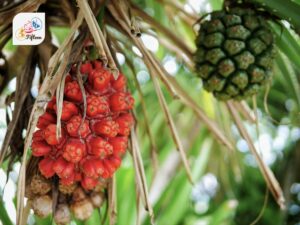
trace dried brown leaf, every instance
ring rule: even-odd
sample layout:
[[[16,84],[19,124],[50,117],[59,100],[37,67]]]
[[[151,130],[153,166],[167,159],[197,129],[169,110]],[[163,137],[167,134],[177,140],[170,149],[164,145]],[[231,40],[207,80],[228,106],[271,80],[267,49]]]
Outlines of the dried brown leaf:
[[[31,207],[32,209],[32,204],[31,200],[28,200],[25,207],[23,216],[22,223],[21,225],[27,225],[27,219],[30,213]]]
[[[188,94],[178,83],[174,77],[168,76],[167,75],[166,80],[172,84],[174,89],[177,91],[179,99],[183,102],[182,103],[191,108],[196,114],[199,119],[204,122],[209,130],[214,134],[217,139],[218,140],[226,146],[229,150],[233,150],[234,148],[233,144],[232,144],[228,138],[215,121],[209,118],[205,113],[198,105],[195,101],[195,100],[191,98]]]
[[[77,18],[73,24],[71,28],[70,32],[64,41],[51,58],[49,62],[48,70],[47,72],[48,76],[52,76],[55,69],[58,64],[59,61],[68,44],[72,41],[73,38],[75,33],[81,24],[83,20],[83,15],[81,11],[78,12]],[[44,86],[48,86],[48,83],[43,82]],[[45,92],[44,88],[39,92]],[[58,80],[56,80],[55,85],[60,81]],[[49,82],[51,81],[46,81]],[[43,87],[43,85],[41,86]],[[56,88],[56,86],[54,87]]]
[[[0,9],[0,24],[11,24],[13,19],[16,14],[23,12],[30,12],[37,11],[40,5],[46,2],[46,0],[27,0],[29,1],[24,1],[24,2],[20,4],[16,3],[14,6],[10,6],[9,8]]]
[[[0,49],[2,50],[5,45],[11,37],[12,29],[10,26],[9,28],[8,28],[2,32],[1,31],[0,38]]]
[[[95,24],[93,17],[94,16],[92,11],[89,6],[87,1],[79,0],[77,2],[77,3],[83,14],[88,26],[91,33],[95,42],[95,44],[99,52],[99,56],[103,63],[106,65],[108,60],[107,57],[100,35],[99,28],[97,24]]]
[[[109,223],[110,225],[114,225],[116,223],[117,211],[116,198],[117,200],[116,193],[116,187],[115,174],[109,182],[108,185],[108,207],[109,219]]]
[[[17,82],[15,94],[15,105],[13,113],[12,120],[9,124],[7,130],[1,149],[0,154],[0,165],[1,165],[6,154],[10,143],[15,131],[15,129],[22,111],[23,105],[30,91],[31,85],[33,78],[35,66],[33,63],[32,58],[35,50],[34,49],[36,48],[29,48],[29,56],[28,54],[26,65],[24,62],[22,70],[17,74]]]
[[[83,97],[83,116],[81,122],[81,123],[78,130],[81,130],[82,125],[83,126],[86,116],[87,103],[86,98],[86,92],[85,90],[83,81],[81,72],[80,71],[81,61],[77,66],[77,72],[76,74],[78,83]],[[81,134],[78,135],[81,137]]]
[[[198,20],[199,18],[199,16],[198,16],[196,11],[188,12],[185,10],[184,6],[180,1],[176,0],[158,0],[161,2],[166,5],[169,5],[175,9],[176,9],[176,11],[180,12],[185,15],[185,16],[189,18],[190,21],[194,21],[194,22]]]
[[[106,7],[108,7],[111,13],[117,21],[122,29],[124,29],[125,33],[127,33],[129,36],[137,46],[145,57],[148,57],[151,62],[153,67],[155,67],[156,72],[159,73],[163,73],[163,72],[160,66],[155,63],[152,59],[149,52],[146,49],[140,39],[136,39],[136,37],[131,33],[130,28],[123,20],[122,15],[119,15],[117,10],[115,9],[114,5],[110,4]],[[176,98],[177,95],[173,88],[166,82],[163,80],[167,88],[173,97]]]
[[[65,72],[69,59],[71,53],[72,45],[72,44],[71,41],[69,45],[67,45],[64,55],[64,59],[61,63],[55,75],[57,77],[61,77],[61,79],[57,85],[56,91],[56,95],[57,115],[57,120],[56,133],[56,137],[58,140],[61,136],[61,119],[63,104],[64,97],[65,79],[67,75]]]
[[[155,177],[150,188],[149,193],[149,200],[152,205],[155,205],[162,195],[176,174],[178,168],[181,162],[180,156],[177,152],[173,151],[172,151],[164,161],[160,167],[159,168],[159,173]],[[186,149],[190,149],[195,140],[199,137],[199,128],[200,123],[196,122],[193,127],[189,132],[186,139],[183,140],[184,148]],[[205,149],[207,145],[211,146],[212,141],[209,137],[208,142],[203,142],[203,146],[200,147],[201,151],[204,147]],[[141,219],[143,222],[146,216],[144,212],[142,212]]]
[[[144,119],[145,129],[147,134],[149,138],[150,144],[151,159],[154,176],[158,171],[158,164],[159,164],[158,160],[157,149],[155,141],[152,133],[150,128],[150,124],[147,112],[146,104],[145,103],[142,90],[140,84],[137,79],[135,69],[131,61],[127,59],[127,63],[130,69],[132,70],[133,74],[133,78],[141,103],[142,111]],[[127,55],[126,54],[125,51],[123,54]]]
[[[78,5],[84,14],[85,19],[87,23],[91,33],[94,39],[96,46],[99,51],[99,56],[105,66],[106,66],[107,63],[113,74],[115,79],[117,79],[119,73],[118,69],[107,44],[104,36],[102,31],[99,26],[95,17],[87,1],[83,0],[77,0]]]
[[[140,224],[140,214],[141,210],[140,212],[141,203],[140,192],[139,187],[137,181],[135,182],[136,198],[136,215],[137,213],[136,218],[136,225]]]
[[[146,178],[144,169],[142,159],[140,152],[140,149],[137,137],[134,129],[132,127],[131,132],[131,145],[132,147],[131,152],[134,164],[136,181],[139,189],[139,193],[140,193],[145,206],[145,210],[148,211],[149,215],[151,219],[151,223],[154,224],[154,216],[152,207],[149,200],[148,190]]]
[[[169,127],[172,135],[173,140],[179,152],[189,180],[193,185],[193,180],[192,175],[190,170],[190,166],[184,149],[180,138],[179,137],[178,132],[171,114],[168,108],[167,103],[165,99],[161,89],[158,81],[156,77],[154,75],[152,70],[148,71],[150,72],[153,84],[155,88],[157,96],[158,96],[159,102],[164,113]]]
[[[175,45],[179,47],[185,55],[192,59],[193,57],[192,51],[189,46],[187,46],[183,40],[171,30],[164,26],[146,13],[141,9],[137,6],[135,4],[131,3],[132,10],[133,14],[142,18],[143,20],[144,21],[152,26],[157,32],[161,33],[169,39]]]
[[[159,40],[159,43],[171,52],[175,54],[176,58],[182,60],[191,71],[195,70],[194,69],[194,65],[192,60],[191,62],[191,59],[186,56],[187,55],[182,54],[182,50],[177,46],[171,43],[167,38],[159,36],[155,37]]]
[[[250,122],[252,123],[256,123],[257,122],[257,118],[254,112],[253,112],[245,101],[238,102],[235,101],[231,103],[234,104],[235,108],[240,112],[242,116]]]
[[[61,6],[64,11],[69,19],[70,24],[73,24],[75,20],[74,11],[72,8],[72,5],[71,5],[69,0],[61,0],[63,1],[59,1],[61,2]]]
[[[258,153],[250,136],[244,126],[237,111],[231,101],[228,101],[226,104],[239,131],[241,135],[246,141],[249,147],[251,152],[255,158],[257,163],[266,182],[268,186],[268,187],[277,203],[280,207],[282,209],[286,208],[285,207],[285,201],[282,190],[279,184],[272,171],[265,163],[261,157]]]
[[[65,83],[65,79],[67,74],[64,74],[62,77],[62,78],[57,87],[56,92],[56,101],[57,111],[56,109],[57,118],[56,125],[57,123],[56,130],[56,135],[57,141],[61,136],[61,119],[63,104],[64,93]],[[68,52],[65,54],[69,55],[70,53],[70,49],[72,48],[68,48]],[[67,60],[63,61],[66,63],[69,61]],[[64,68],[62,67],[61,67],[59,68]],[[59,73],[64,73],[62,72],[61,72]]]

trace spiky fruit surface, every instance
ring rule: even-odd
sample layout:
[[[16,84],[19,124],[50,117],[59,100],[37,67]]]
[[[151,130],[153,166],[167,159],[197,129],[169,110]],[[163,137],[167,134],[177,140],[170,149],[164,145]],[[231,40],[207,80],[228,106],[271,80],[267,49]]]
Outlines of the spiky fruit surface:
[[[208,91],[213,92],[214,96],[220,100],[237,99],[244,99],[259,92],[260,88],[270,81],[275,52],[273,44],[273,36],[265,19],[251,9],[233,8],[226,11],[216,11],[211,14],[211,19],[201,22],[199,33],[196,40],[197,50],[195,54],[196,71],[203,81],[204,88]]]
[[[49,178],[56,176],[59,178],[59,188],[62,193],[70,194],[79,183],[86,190],[93,190],[98,184],[100,179],[106,179],[111,177],[120,165],[122,156],[126,151],[129,133],[134,121],[132,116],[129,111],[133,108],[134,100],[130,93],[126,89],[126,78],[122,73],[116,81],[107,69],[103,67],[100,61],[95,60],[91,62],[87,61],[82,64],[80,70],[82,75],[87,78],[84,84],[86,99],[86,111],[84,108],[84,97],[77,79],[77,65],[73,65],[69,75],[66,79],[61,119],[62,128],[61,137],[57,138],[56,133],[56,124],[58,108],[55,97],[48,103],[46,112],[39,118],[38,125],[39,130],[34,133],[32,145],[32,154],[37,157],[41,157],[39,164],[39,170],[44,177]]]

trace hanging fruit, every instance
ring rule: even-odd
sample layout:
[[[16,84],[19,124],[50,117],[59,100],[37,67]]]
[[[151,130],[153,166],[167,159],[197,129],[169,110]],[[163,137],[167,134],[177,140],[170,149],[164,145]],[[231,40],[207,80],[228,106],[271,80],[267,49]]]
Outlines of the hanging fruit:
[[[46,111],[38,120],[37,129],[33,135],[32,144],[32,155],[39,159],[37,172],[26,187],[26,196],[32,200],[32,207],[37,216],[45,217],[53,213],[54,219],[58,224],[66,224],[71,220],[71,211],[76,219],[87,220],[95,207],[101,207],[105,198],[103,190],[106,188],[108,179],[112,177],[121,164],[121,159],[126,152],[130,130],[134,123],[134,119],[130,112],[134,104],[134,99],[126,88],[126,78],[121,72],[116,80],[106,67],[105,69],[100,60],[86,61],[81,64],[73,64],[70,71],[65,80],[64,96],[61,111],[61,136],[57,137],[57,113],[59,109],[55,97],[48,103]],[[52,206],[53,200],[51,194],[55,180],[59,180],[56,186],[60,199],[52,213]],[[77,77],[78,71],[82,77],[84,90],[81,90]]]
[[[129,111],[133,108],[134,100],[130,93],[126,91],[126,78],[121,73],[116,81],[110,72],[102,66],[101,62],[96,60],[91,62],[87,61],[80,66],[81,75],[87,75],[87,80],[84,86],[86,98],[86,115],[84,115],[84,106],[83,95],[76,77],[76,69],[71,70],[66,80],[61,119],[62,123],[61,130],[61,136],[57,138],[56,131],[57,127],[56,120],[57,107],[55,98],[48,104],[47,111],[39,118],[37,127],[40,128],[34,134],[32,145],[32,154],[37,157],[41,157],[39,164],[39,169],[42,175],[46,178],[50,178],[58,175],[60,184],[67,186],[71,186],[75,183],[79,182],[84,189],[91,190],[96,186],[99,178],[107,179],[111,177],[121,164],[121,158],[127,148],[128,136],[134,120]],[[77,66],[73,64],[73,69]]]
[[[229,8],[228,10],[216,11],[210,14],[211,18],[200,23],[200,27],[198,35],[196,39],[197,50],[195,54],[196,71],[203,82],[203,86],[207,91],[212,92],[217,99],[222,100],[235,99],[240,100],[258,93],[259,89],[268,83],[271,79],[275,51],[273,41],[273,35],[265,18],[255,11],[248,8],[235,7],[237,8]]]

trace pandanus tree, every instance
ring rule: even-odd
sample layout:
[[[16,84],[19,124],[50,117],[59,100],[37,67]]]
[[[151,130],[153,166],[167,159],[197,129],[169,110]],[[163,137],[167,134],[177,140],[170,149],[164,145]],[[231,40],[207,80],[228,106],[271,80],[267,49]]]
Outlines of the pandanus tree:
[[[194,1],[190,0],[98,0],[20,0],[22,1],[0,1],[0,76],[2,141],[0,161],[4,189],[0,206],[0,221],[4,224],[162,224],[293,224],[299,220],[299,161],[300,88],[299,81],[300,63],[299,24],[300,0],[249,0],[245,1],[221,0]],[[15,15],[24,12],[46,12],[45,39],[41,44],[30,46],[16,46],[12,44],[12,22]],[[13,192],[16,200],[11,207],[4,195]],[[11,181],[16,182],[16,191],[7,188]],[[16,218],[11,214],[16,209]]]

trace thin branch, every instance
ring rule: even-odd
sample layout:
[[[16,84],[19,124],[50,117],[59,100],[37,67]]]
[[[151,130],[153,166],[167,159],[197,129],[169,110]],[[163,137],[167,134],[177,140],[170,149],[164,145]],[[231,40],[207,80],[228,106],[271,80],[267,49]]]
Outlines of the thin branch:
[[[247,142],[251,152],[254,156],[257,162],[263,176],[267,184],[269,189],[273,195],[277,203],[280,207],[281,209],[285,209],[285,200],[280,186],[272,171],[271,170],[265,163],[261,157],[258,153],[250,136],[244,126],[239,116],[239,115],[231,101],[228,101],[226,104],[230,113],[231,113],[233,119],[241,135],[246,141]]]
[[[228,139],[224,133],[220,128],[216,122],[208,117],[205,113],[198,105],[187,93],[184,89],[180,86],[175,78],[171,76],[168,76],[164,78],[171,84],[173,88],[177,91],[179,99],[183,102],[182,103],[191,108],[192,108],[200,120],[204,122],[209,130],[214,134],[216,138],[226,146],[229,150],[233,150],[234,149],[233,145]]]
[[[79,86],[83,97],[83,115],[80,125],[78,129],[78,133],[81,139],[81,133],[79,132],[82,128],[82,127],[84,124],[84,122],[86,118],[87,102],[86,98],[87,94],[84,87],[83,77],[80,71],[81,63],[81,61],[77,66],[77,71],[76,75]]]
[[[116,191],[116,185],[115,174],[111,179],[108,184],[108,203],[109,219],[109,223],[110,225],[114,225],[116,222],[117,213],[116,198],[117,200]]]
[[[157,175],[154,179],[151,187],[149,193],[149,199],[151,204],[155,205],[159,200],[165,191],[172,180],[177,174],[178,168],[181,162],[180,156],[176,151],[172,151],[167,157],[162,164],[159,169],[159,173]],[[189,131],[187,138],[183,140],[184,148],[190,150],[195,140],[199,138],[199,132],[197,132],[199,128],[199,123],[194,123],[194,128]],[[206,149],[210,149],[212,145],[213,141],[211,138],[209,138],[202,143],[201,147],[199,147],[200,155]],[[144,221],[146,215],[142,211],[141,221]],[[194,162],[194,167],[197,167],[197,161]]]
[[[146,28],[143,28],[143,33],[147,33],[152,36],[158,39],[159,43],[171,52],[174,53],[177,59],[181,59],[186,65],[189,69],[191,71],[195,70],[194,69],[194,65],[193,61],[184,54],[182,54],[182,50],[177,46],[171,43],[166,37],[160,36],[154,36],[153,32],[150,32],[152,31]]]
[[[131,142],[132,150],[131,152],[134,164],[136,177],[136,181],[143,200],[144,201],[145,209],[148,212],[151,219],[151,224],[154,224],[154,216],[152,207],[150,203],[149,198],[147,183],[146,177],[140,152],[140,148],[139,146],[137,137],[134,129],[132,127],[131,132]]]
[[[83,15],[81,11],[78,12],[77,18],[73,24],[71,28],[71,30],[67,37],[64,40],[64,41],[51,58],[49,62],[49,64],[47,74],[52,76],[53,73],[62,55],[66,48],[66,47],[73,38],[75,33],[79,27],[82,23],[83,19]],[[46,87],[47,85],[47,84],[43,82],[40,93],[45,92],[44,90],[43,83]],[[55,84],[56,86],[59,81],[58,79]]]
[[[62,8],[63,8],[65,13],[66,13],[68,18],[69,18],[70,25],[72,25],[73,24],[75,20],[75,16],[74,16],[72,7],[69,0],[62,0],[61,3]]]
[[[139,223],[140,219],[140,214],[141,216],[140,210],[141,204],[139,203],[141,203],[140,199],[140,195],[139,190],[137,184],[135,185],[136,187],[137,192],[136,197],[136,209],[137,207],[136,214],[137,214],[136,219],[136,225],[137,225],[141,224]]]
[[[161,89],[159,83],[156,78],[153,74],[153,71],[150,70],[151,77],[159,100],[159,102],[162,108],[169,126],[172,135],[173,141],[174,141],[181,156],[182,161],[186,171],[189,180],[193,185],[192,173],[191,175],[190,167],[186,154],[181,141],[179,137],[178,132],[170,112],[169,111],[166,101],[164,97]]]
[[[182,49],[182,52],[190,58],[192,59],[193,57],[192,51],[182,40],[179,36],[175,35],[176,34],[164,26],[162,25],[134,4],[131,4],[132,10],[133,13],[140,17],[147,23],[151,25],[156,31],[161,33],[167,37],[168,37],[168,39],[181,49]]]
[[[27,220],[30,213],[30,211],[32,207],[32,202],[29,198],[28,200],[25,207],[22,221],[23,223],[20,225],[27,225]]]
[[[157,0],[163,4],[168,5],[175,9],[176,9],[176,11],[180,12],[185,15],[185,16],[189,18],[189,20],[193,21],[197,21],[199,18],[199,17],[196,12],[190,13],[185,10],[183,5],[177,0]]]
[[[81,10],[87,23],[87,24],[92,35],[96,46],[99,52],[99,56],[105,66],[106,66],[108,61],[106,53],[101,39],[99,30],[98,26],[94,21],[93,17],[95,16],[89,6],[87,1],[79,0],[77,2],[79,7]]]
[[[146,104],[145,103],[142,90],[140,85],[137,79],[134,67],[131,61],[127,60],[127,63],[131,69],[133,73],[133,77],[135,85],[137,89],[141,103],[142,111],[144,118],[145,129],[147,134],[149,138],[150,144],[151,160],[154,174],[156,174],[158,170],[158,163],[159,165],[158,158],[157,149],[155,141],[152,133],[150,128],[150,124],[147,112]]]
[[[67,49],[64,55],[64,59],[65,59],[62,63],[62,64],[57,71],[57,74],[63,74],[62,77],[62,78],[57,87],[56,92],[56,96],[57,114],[57,118],[56,135],[57,141],[61,136],[61,118],[63,106],[64,91],[65,85],[65,79],[67,74],[65,73],[65,69],[67,66],[68,61],[70,56],[71,50],[72,45],[70,44]]]
[[[234,102],[231,103],[234,104],[235,108],[240,112],[242,116],[250,122],[252,123],[256,123],[257,121],[257,117],[256,113],[253,112],[245,101],[239,102],[234,101]]]
[[[140,50],[144,50],[138,45],[141,45],[141,40],[139,39],[137,40],[135,36],[133,36],[130,30],[130,27],[127,25],[126,24],[122,18],[122,16],[118,14],[118,12],[114,7],[114,5],[110,4],[112,5],[108,5],[109,10],[120,25],[131,38],[134,42],[139,48]],[[169,83],[165,83],[166,86],[173,97],[176,98],[177,95],[170,85],[167,84]],[[152,60],[152,63],[158,73],[163,73],[163,72],[159,65]],[[142,55],[149,54],[148,51],[142,51]],[[151,57],[148,58],[151,60]]]
[[[6,10],[2,11],[0,11],[0,23],[1,25],[5,24],[9,24],[13,22],[12,21],[15,15],[22,12],[33,12],[37,10],[40,6],[42,4],[46,2],[46,0],[28,0],[21,4],[18,4],[17,2],[16,6]]]
[[[117,79],[119,73],[118,69],[107,44],[104,36],[90,7],[87,1],[83,0],[77,0],[79,8],[83,11],[85,19],[87,23],[91,33],[93,37],[97,48],[98,48],[100,57],[100,58],[105,66],[107,63],[113,74],[115,79]]]

